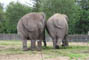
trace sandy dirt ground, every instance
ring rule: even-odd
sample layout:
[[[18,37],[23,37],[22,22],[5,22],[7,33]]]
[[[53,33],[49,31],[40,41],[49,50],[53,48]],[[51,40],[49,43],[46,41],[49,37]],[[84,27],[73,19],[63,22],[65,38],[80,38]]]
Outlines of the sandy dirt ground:
[[[45,57],[44,53],[42,56],[40,53],[36,54],[35,55],[33,54],[29,55],[31,54],[16,54],[10,55],[12,54],[8,55],[0,55],[0,60],[70,60],[70,58],[68,57],[62,56],[58,56],[54,58],[45,58]],[[87,43],[76,43],[78,44],[74,43],[70,43],[70,45],[76,45],[85,46],[89,46],[89,44]],[[48,45],[52,45],[53,44],[49,42]],[[10,47],[5,48],[4,46],[5,49],[10,48]],[[3,47],[0,47],[1,48],[3,49]],[[87,58],[86,60],[88,60]],[[75,59],[74,58],[74,60],[75,60]],[[80,59],[79,58],[79,60],[80,60]]]
[[[43,59],[42,56],[40,54],[36,54],[34,57],[34,55],[24,54],[18,54],[16,55],[2,55],[0,56],[0,60],[69,60],[69,57],[60,57],[62,56],[54,58],[50,58],[46,59],[48,58],[45,59],[43,55]]]
[[[70,58],[68,57],[61,56],[54,58],[44,58],[44,54],[42,59],[42,56],[39,54],[34,55],[24,54],[18,54],[16,55],[2,55],[0,56],[0,60],[70,60]],[[89,58],[88,58],[84,60],[89,60]],[[76,60],[76,59],[72,59],[72,60]],[[78,60],[82,60],[80,59],[78,59]]]
[[[89,46],[89,43],[79,42],[75,43],[77,42],[75,42],[69,43],[69,46]],[[49,43],[46,45],[51,46],[53,45],[52,42],[47,42]]]

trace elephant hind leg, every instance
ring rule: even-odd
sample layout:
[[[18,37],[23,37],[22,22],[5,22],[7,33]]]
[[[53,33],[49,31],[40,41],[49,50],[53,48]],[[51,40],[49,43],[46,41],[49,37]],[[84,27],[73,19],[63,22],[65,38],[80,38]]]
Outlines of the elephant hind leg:
[[[25,39],[22,40],[23,46],[23,51],[27,51],[28,50],[27,45],[27,40]]]
[[[59,49],[59,46],[57,44],[55,48],[58,49]]]
[[[43,40],[44,46],[45,48],[47,46],[46,41],[47,40]]]
[[[69,46],[67,38],[67,35],[65,35],[63,40],[62,41],[62,46],[65,46],[63,47],[68,46]]]
[[[58,47],[56,38],[53,38],[53,48],[55,49],[59,49],[59,45]]]
[[[36,40],[31,40],[31,50],[35,50],[36,46]]]
[[[27,51],[28,50],[27,45],[27,39],[22,35],[20,35],[20,37],[22,41],[22,49],[23,51]]]
[[[42,41],[40,40],[37,41],[38,45],[37,49],[39,52],[42,48]]]
[[[59,50],[62,40],[61,38],[60,38],[55,39],[57,40],[56,42],[56,46]]]

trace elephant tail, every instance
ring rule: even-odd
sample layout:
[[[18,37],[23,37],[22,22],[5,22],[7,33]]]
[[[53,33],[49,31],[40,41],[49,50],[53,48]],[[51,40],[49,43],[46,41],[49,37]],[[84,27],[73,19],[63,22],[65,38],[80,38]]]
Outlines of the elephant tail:
[[[22,24],[23,28],[24,29],[28,32],[30,32],[28,28],[26,28],[22,20]]]
[[[59,29],[65,28],[63,27],[65,26],[57,21],[54,21],[53,23],[54,27],[58,28]]]
[[[45,28],[48,33],[49,34],[50,34],[47,26],[47,22],[45,25]]]
[[[63,27],[56,25],[54,25],[55,27],[61,29]]]

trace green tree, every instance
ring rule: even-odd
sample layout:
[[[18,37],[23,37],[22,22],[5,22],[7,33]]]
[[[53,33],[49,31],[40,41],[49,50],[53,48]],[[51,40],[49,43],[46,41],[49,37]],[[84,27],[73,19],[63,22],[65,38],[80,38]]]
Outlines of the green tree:
[[[76,22],[76,33],[81,34],[87,34],[87,33],[89,30],[89,0],[80,0],[80,4],[79,5],[81,9],[81,11],[80,20]]]
[[[3,8],[3,4],[0,3],[0,23],[4,18],[4,13]]]
[[[31,11],[35,12],[39,12],[41,10],[39,10],[41,2],[41,0],[32,0],[34,1],[33,10]]]
[[[3,9],[3,4],[0,3],[0,33],[4,32],[4,27],[5,29],[4,22],[5,18],[4,15],[5,17]]]
[[[69,17],[69,33],[71,34],[75,33],[75,24],[80,18],[80,8],[76,3],[75,5],[75,0],[41,0],[40,6],[39,10],[45,12],[47,16],[48,19],[51,15],[52,15],[56,13],[60,13],[65,14]]]
[[[24,15],[27,13],[31,12],[32,10],[32,8],[28,6],[24,5],[20,4],[22,3],[17,2],[17,3],[12,2],[7,6],[5,16],[6,14],[6,20],[5,24],[6,28],[6,33],[16,33],[17,30],[16,29],[17,24],[19,19]]]
[[[89,10],[89,0],[81,0],[80,2],[80,6],[82,9]]]

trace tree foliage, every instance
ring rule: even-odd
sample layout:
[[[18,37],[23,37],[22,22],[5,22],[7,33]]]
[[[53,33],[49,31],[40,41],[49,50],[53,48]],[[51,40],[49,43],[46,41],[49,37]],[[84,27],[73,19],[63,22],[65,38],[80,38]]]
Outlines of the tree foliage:
[[[34,3],[32,11],[35,12],[39,12],[40,10],[39,11],[41,0],[33,0],[34,2]]]
[[[6,33],[16,33],[16,29],[17,23],[20,18],[27,13],[31,12],[32,10],[32,8],[25,5],[20,4],[22,3],[17,2],[17,3],[12,2],[7,6],[5,14],[6,16],[6,20],[5,24],[6,28]]]
[[[33,4],[34,4],[32,8],[26,5],[20,4],[22,3],[16,2],[17,3],[11,2],[6,8],[4,12],[3,6],[0,2],[0,33],[16,33],[16,29],[17,23],[20,18],[27,13],[32,12],[45,12],[46,14],[46,18],[47,18],[46,20],[51,16],[56,13],[66,14],[68,16],[69,20],[68,19],[69,27],[69,33],[72,34],[86,34],[89,30],[89,0],[32,0],[34,1]],[[77,1],[77,5],[76,3]]]
[[[3,25],[5,15],[4,14],[3,8],[3,4],[0,3],[0,32],[3,32],[4,28],[4,23]]]
[[[0,2],[0,22],[4,19],[4,15],[3,6]]]
[[[89,30],[89,0],[81,0],[79,6],[80,4],[81,11],[80,20],[76,22],[76,27],[75,25],[76,29],[76,33],[81,34],[87,34],[87,33]]]

